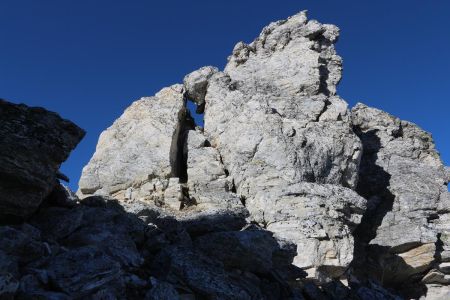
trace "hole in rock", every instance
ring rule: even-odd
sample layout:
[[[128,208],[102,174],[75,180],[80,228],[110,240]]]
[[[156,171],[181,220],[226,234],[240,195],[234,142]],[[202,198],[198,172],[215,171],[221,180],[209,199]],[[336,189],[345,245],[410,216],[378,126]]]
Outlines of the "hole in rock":
[[[187,100],[187,104],[186,106],[191,115],[194,120],[196,125],[202,127],[204,127],[204,113],[197,113],[198,105],[195,104],[192,100],[188,99]]]

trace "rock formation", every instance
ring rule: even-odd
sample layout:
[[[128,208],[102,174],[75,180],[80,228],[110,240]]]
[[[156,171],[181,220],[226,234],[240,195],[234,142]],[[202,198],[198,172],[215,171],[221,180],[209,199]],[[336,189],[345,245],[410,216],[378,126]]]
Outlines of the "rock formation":
[[[368,200],[368,207],[356,236],[365,248],[360,258],[354,263],[360,265],[356,271],[366,271],[370,277],[375,277],[386,285],[401,289],[413,298],[427,290],[442,290],[435,283],[450,283],[445,278],[445,262],[450,259],[444,249],[450,245],[442,241],[441,236],[447,236],[450,229],[448,219],[450,208],[450,200],[447,188],[448,179],[446,171],[434,146],[431,135],[409,122],[403,121],[380,110],[357,104],[352,110],[353,125],[363,144],[364,152],[360,169],[360,179],[356,190]],[[447,296],[450,290],[445,286]],[[422,276],[431,270],[429,275]]]
[[[240,42],[235,46],[224,71],[208,66],[188,74],[183,81],[133,103],[113,125],[101,134],[95,153],[83,170],[76,196],[56,181],[59,166],[84,134],[78,127],[44,110],[0,102],[0,140],[9,142],[0,148],[0,206],[5,213],[0,228],[0,299],[39,299],[399,299],[408,298],[445,299],[450,297],[450,197],[447,189],[450,173],[440,159],[430,135],[413,124],[361,104],[349,110],[346,102],[335,93],[342,71],[342,60],[333,48],[339,34],[338,27],[311,20],[302,12],[285,20],[270,23],[250,45]],[[186,101],[193,101],[205,118],[204,128],[197,127],[186,107]],[[28,219],[11,221],[5,214]]]
[[[113,125],[101,134],[95,153],[88,165],[84,168],[80,182],[80,192],[86,195],[93,194],[114,194],[120,191],[125,191],[131,187],[141,187],[144,197],[149,197],[149,186],[163,186],[168,178],[177,176],[179,171],[177,169],[178,137],[181,130],[181,121],[186,113],[184,105],[184,88],[180,85],[174,85],[162,90],[153,97],[147,97],[133,103]],[[123,198],[128,197],[124,193]]]
[[[0,218],[11,216],[27,217],[35,212],[44,199],[48,196],[57,184],[57,178],[61,176],[58,171],[61,163],[65,161],[70,153],[84,136],[84,131],[69,121],[60,118],[57,114],[49,112],[41,108],[29,108],[23,105],[15,105],[0,99]]]

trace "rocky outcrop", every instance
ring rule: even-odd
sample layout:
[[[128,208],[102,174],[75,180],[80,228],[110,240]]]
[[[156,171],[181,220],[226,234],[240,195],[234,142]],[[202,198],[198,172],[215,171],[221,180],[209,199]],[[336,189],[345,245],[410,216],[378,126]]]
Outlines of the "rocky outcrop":
[[[323,276],[338,278],[343,274],[353,258],[353,241],[351,233],[360,222],[362,214],[365,210],[366,200],[351,190],[340,186],[325,184],[305,183],[289,184],[279,181],[276,185],[266,186],[261,186],[260,191],[253,197],[247,200],[247,206],[254,220],[263,225],[267,230],[274,232],[275,236],[294,242],[297,246],[297,255],[294,259],[294,264],[308,272],[310,276],[319,279]]]
[[[342,247],[353,249],[352,231],[358,223],[365,208],[365,200],[351,191],[357,184],[359,163],[362,148],[360,141],[352,129],[350,115],[345,102],[336,95],[336,86],[341,76],[341,59],[336,53],[334,47],[339,31],[337,27],[307,20],[305,13],[301,13],[286,20],[275,22],[264,28],[259,37],[250,44],[240,42],[236,45],[224,71],[216,73],[209,78],[205,99],[205,133],[211,144],[220,154],[225,167],[233,180],[237,194],[246,200],[246,206],[254,220],[261,224],[270,224],[270,230],[297,243],[299,252],[295,261],[296,265],[309,269],[313,275],[320,266],[327,276],[340,277],[352,259],[352,251],[338,251]],[[336,204],[349,213],[332,213],[330,208]],[[287,212],[270,217],[270,212],[285,211]],[[306,216],[309,209],[315,216],[310,219]],[[189,83],[190,78],[199,76],[188,75],[184,81]],[[192,74],[201,73],[200,69]]]
[[[89,163],[83,170],[79,185],[79,195],[83,197],[91,194],[111,195],[123,191],[118,197],[125,199],[129,198],[131,193],[142,191],[142,197],[158,197],[168,183],[168,177],[180,177],[179,157],[177,156],[179,135],[182,130],[182,121],[185,117],[186,111],[184,104],[184,89],[182,85],[174,85],[160,91],[153,97],[145,97],[133,103],[113,125],[101,134],[95,153]]]
[[[352,117],[356,132],[362,140],[364,151],[360,171],[360,178],[357,191],[368,200],[368,207],[357,233],[361,254],[356,263],[361,264],[356,270],[365,272],[367,276],[376,278],[387,286],[404,289],[406,294],[414,298],[428,290],[426,285],[436,282],[431,274],[423,277],[435,264],[438,270],[443,269],[442,278],[445,277],[445,268],[440,267],[442,260],[440,252],[444,249],[440,237],[446,235],[450,229],[447,219],[450,206],[445,169],[434,146],[431,135],[409,122],[403,121],[380,110],[357,104],[352,110]],[[432,270],[433,274],[440,271]]]
[[[85,132],[70,121],[63,119],[59,116],[42,108],[31,108],[24,105],[16,105],[0,99],[0,219],[8,216],[19,217],[28,217],[37,209],[42,202],[53,190],[57,184],[57,179],[62,176],[58,171],[62,163],[66,160],[70,153],[84,136]]]
[[[77,195],[56,181],[59,166],[84,133],[74,125],[44,110],[0,103],[1,121],[0,138],[10,143],[0,147],[0,153],[20,153],[18,157],[0,157],[11,165],[0,165],[0,202],[10,214],[29,217],[26,221],[0,218],[0,299],[393,299],[450,299],[450,195],[447,189],[450,171],[441,162],[430,135],[411,123],[400,120],[382,111],[359,104],[349,111],[346,102],[336,94],[336,86],[341,78],[342,62],[334,48],[339,32],[337,27],[310,20],[302,13],[268,25],[251,44],[237,43],[223,72],[214,67],[204,67],[187,75],[182,82],[133,103],[113,125],[101,134],[94,156],[83,170]],[[197,127],[186,107],[187,100],[196,103],[198,113],[205,112],[205,128]],[[30,188],[38,170],[49,178],[44,194]],[[15,183],[13,192],[29,198],[30,203],[8,197],[3,191]],[[15,175],[11,164],[21,167]]]
[[[207,90],[209,80],[213,75],[219,71],[217,68],[211,66],[207,66],[201,68],[198,70],[191,73],[184,78],[183,82],[186,89],[186,96],[194,102],[196,103],[197,107],[196,113],[203,113],[205,106],[205,98]]]

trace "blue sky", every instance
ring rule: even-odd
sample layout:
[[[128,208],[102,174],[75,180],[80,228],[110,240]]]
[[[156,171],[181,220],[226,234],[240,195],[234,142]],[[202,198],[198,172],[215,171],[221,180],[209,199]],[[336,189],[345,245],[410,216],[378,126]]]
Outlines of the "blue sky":
[[[310,17],[325,23],[332,23],[341,27],[341,37],[336,49],[344,59],[344,76],[337,92],[352,106],[359,101],[387,111],[403,119],[411,121],[432,133],[444,162],[450,166],[450,58],[450,0],[421,1],[417,0],[374,1],[318,0],[301,1],[231,0],[160,1],[68,0],[0,0],[0,97],[13,102],[45,107],[76,123],[87,131],[87,135],[61,169],[71,178],[70,186],[76,190],[81,170],[93,154],[99,134],[115,120],[131,102],[143,96],[151,96],[161,88],[181,81],[184,75],[204,65],[214,65],[222,69],[234,45],[241,40],[251,42],[266,24],[307,9]]]

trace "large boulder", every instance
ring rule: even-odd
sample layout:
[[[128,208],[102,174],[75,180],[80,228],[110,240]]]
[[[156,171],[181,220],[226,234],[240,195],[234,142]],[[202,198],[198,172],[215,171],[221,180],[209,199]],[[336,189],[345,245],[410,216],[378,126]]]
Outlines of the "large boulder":
[[[197,113],[203,113],[205,105],[205,97],[207,90],[209,80],[213,75],[219,71],[216,67],[208,66],[199,69],[185,76],[183,82],[186,89],[186,94],[188,98],[197,104]]]
[[[61,165],[68,157],[70,153],[85,135],[84,131],[70,121],[63,119],[57,114],[41,108],[27,106],[22,104],[14,104],[0,99],[0,218],[7,215],[22,217],[30,216],[53,190],[57,184],[57,179],[60,175],[58,171]]]
[[[94,194],[101,194],[106,195],[117,194],[124,199],[128,195],[124,192],[131,187],[135,187],[135,194],[142,186],[143,193],[150,197],[150,191],[157,193],[153,189],[154,185],[166,186],[170,177],[179,177],[180,163],[178,155],[179,137],[186,112],[184,101],[184,89],[182,85],[174,85],[160,91],[153,97],[145,97],[133,103],[113,125],[101,134],[95,153],[88,164],[83,169],[79,184],[79,195],[83,197]]]

